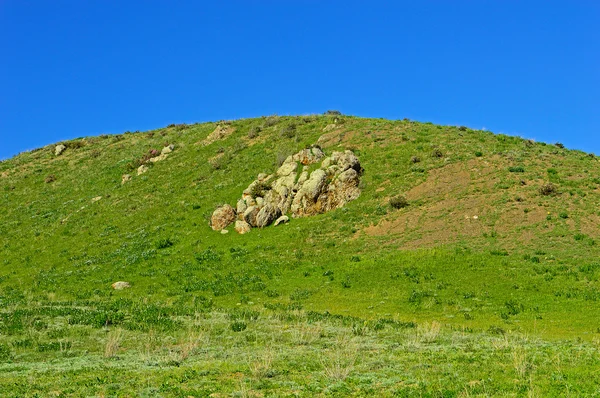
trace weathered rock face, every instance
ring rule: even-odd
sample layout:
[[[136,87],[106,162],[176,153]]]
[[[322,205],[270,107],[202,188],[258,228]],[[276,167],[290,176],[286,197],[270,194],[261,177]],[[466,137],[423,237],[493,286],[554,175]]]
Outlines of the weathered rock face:
[[[211,226],[214,231],[222,230],[234,221],[236,220],[236,214],[234,209],[230,205],[226,204],[216,209],[213,213],[211,219]]]
[[[262,228],[272,224],[278,225],[289,221],[287,214],[291,212],[292,217],[301,217],[314,215],[338,208],[359,197],[360,193],[359,182],[363,170],[358,159],[352,151],[334,152],[328,158],[319,147],[311,147],[303,150],[287,158],[274,175],[268,175],[261,173],[243,192],[242,197],[236,203],[237,215],[236,230],[240,233],[247,233],[251,227]],[[313,165],[321,162],[320,167],[315,169]]]

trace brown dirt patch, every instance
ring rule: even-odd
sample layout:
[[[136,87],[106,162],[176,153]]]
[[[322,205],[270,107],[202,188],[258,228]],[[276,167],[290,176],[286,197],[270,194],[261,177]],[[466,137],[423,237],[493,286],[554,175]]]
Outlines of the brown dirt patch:
[[[376,225],[372,225],[364,229],[365,234],[373,236],[387,236],[397,241],[404,247],[417,247],[430,246],[459,241],[464,238],[477,237],[495,231],[501,233],[522,235],[528,242],[534,236],[522,230],[532,228],[545,220],[546,210],[530,203],[514,202],[505,198],[519,195],[528,196],[523,192],[519,192],[519,186],[512,186],[509,190],[496,188],[497,184],[511,178],[505,173],[509,162],[505,159],[497,156],[488,160],[474,159],[460,163],[454,163],[429,172],[426,181],[407,191],[406,196],[411,204],[408,208],[392,213]]]

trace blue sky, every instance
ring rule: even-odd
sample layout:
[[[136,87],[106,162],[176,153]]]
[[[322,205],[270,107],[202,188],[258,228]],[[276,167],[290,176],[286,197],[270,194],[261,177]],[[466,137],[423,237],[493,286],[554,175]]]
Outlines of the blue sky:
[[[64,139],[161,127],[171,123],[196,122],[257,116],[319,113],[332,109],[359,116],[411,119],[451,125],[463,125],[550,142],[562,141],[567,147],[600,153],[600,2],[594,1],[458,0],[436,1],[328,1],[254,0],[222,1],[0,0],[0,159]]]

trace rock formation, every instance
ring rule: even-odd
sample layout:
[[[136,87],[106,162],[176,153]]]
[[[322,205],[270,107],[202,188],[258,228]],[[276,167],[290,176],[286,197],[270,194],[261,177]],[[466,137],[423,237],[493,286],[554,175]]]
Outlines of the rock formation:
[[[326,212],[338,208],[360,196],[359,180],[363,170],[358,159],[352,151],[334,152],[328,158],[318,146],[303,150],[287,158],[273,175],[260,174],[244,191],[241,198],[237,202],[235,209],[228,205],[223,206],[214,211],[211,223],[212,228],[216,230],[222,229],[237,219],[235,228],[238,233],[248,233],[251,227],[262,228],[272,224],[276,225],[290,221],[286,214],[291,213],[292,217],[304,217]],[[319,167],[311,166],[321,162]]]

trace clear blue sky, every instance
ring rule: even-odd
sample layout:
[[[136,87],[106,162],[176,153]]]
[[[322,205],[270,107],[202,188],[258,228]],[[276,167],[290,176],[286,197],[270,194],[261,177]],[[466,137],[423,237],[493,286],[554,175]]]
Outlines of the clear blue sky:
[[[403,118],[479,128],[550,142],[560,141],[569,147],[600,153],[600,3],[596,1],[459,0],[435,1],[332,1],[252,0],[222,1],[0,0],[0,159],[57,141],[82,136],[157,128],[173,123],[230,119],[275,114],[309,114],[336,108],[346,114],[398,119]]]

